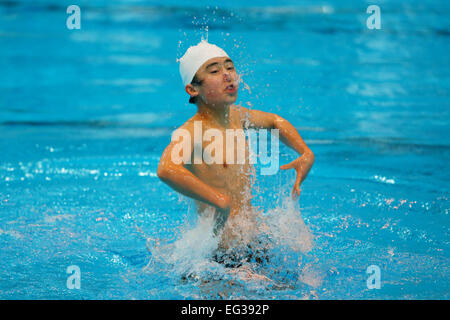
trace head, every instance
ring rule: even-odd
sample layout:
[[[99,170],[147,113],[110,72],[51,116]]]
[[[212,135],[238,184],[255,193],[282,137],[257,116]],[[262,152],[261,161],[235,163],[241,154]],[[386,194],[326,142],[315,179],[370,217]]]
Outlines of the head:
[[[190,95],[190,102],[198,104],[200,101],[205,104],[214,106],[229,105],[233,104],[237,100],[238,84],[238,77],[232,60],[228,57],[220,57],[216,58],[213,58],[204,63],[196,73],[192,82],[185,87],[186,92]]]
[[[239,79],[233,62],[225,52],[217,46],[210,44],[203,40],[196,46],[189,48],[185,55],[180,60],[180,72],[185,86],[185,90],[190,96],[189,102],[198,104],[200,103],[212,106],[221,106],[233,104],[237,98]]]

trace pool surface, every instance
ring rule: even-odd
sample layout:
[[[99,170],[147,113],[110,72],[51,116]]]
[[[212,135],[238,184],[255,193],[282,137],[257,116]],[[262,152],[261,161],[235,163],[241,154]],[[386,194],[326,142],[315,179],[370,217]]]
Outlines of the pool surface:
[[[0,1],[0,299],[450,299],[449,276],[450,80],[450,2],[446,1],[377,1],[381,11],[381,30],[366,28],[368,1],[261,1],[244,4],[240,1],[211,1],[208,7],[176,1],[76,1],[81,9],[81,30],[66,29],[68,1]],[[295,177],[291,170],[256,178],[254,205],[262,209],[269,261],[261,263],[251,259],[235,269],[216,262],[211,257],[217,243],[210,231],[210,221],[198,218],[192,202],[166,186],[156,176],[157,163],[174,130],[195,113],[195,106],[188,104],[175,60],[202,38],[223,47],[233,59],[248,88],[241,86],[238,101],[243,106],[276,113],[291,122],[314,153],[317,161],[303,185],[298,203],[289,198]],[[80,289],[69,288],[67,267],[78,266],[81,273]],[[378,266],[381,288],[370,289],[368,266]],[[293,161],[296,153],[281,144],[280,165]],[[315,241],[308,247],[308,227]]]

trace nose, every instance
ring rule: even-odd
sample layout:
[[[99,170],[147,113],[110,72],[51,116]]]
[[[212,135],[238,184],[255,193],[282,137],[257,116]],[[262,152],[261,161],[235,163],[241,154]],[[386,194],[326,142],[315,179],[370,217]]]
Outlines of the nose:
[[[223,74],[225,82],[226,81],[231,81],[232,79],[231,72],[230,74],[229,70],[225,69]]]

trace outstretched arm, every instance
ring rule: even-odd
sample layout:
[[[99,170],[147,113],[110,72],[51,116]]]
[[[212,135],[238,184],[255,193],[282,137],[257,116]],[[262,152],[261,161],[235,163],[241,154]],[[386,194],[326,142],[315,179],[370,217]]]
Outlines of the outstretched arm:
[[[255,128],[263,128],[278,129],[280,134],[281,141],[288,146],[298,152],[301,156],[291,162],[280,167],[281,170],[295,169],[297,173],[297,177],[293,188],[292,195],[300,196],[300,186],[308,174],[315,160],[314,154],[305,143],[296,129],[286,120],[278,115],[257,110],[250,110],[244,107],[240,107],[242,121],[245,126]]]

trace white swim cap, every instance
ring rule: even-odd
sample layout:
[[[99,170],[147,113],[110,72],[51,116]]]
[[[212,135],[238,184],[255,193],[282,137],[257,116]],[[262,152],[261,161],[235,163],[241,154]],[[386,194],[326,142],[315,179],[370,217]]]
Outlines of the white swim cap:
[[[182,58],[176,60],[180,62],[180,72],[184,86],[191,83],[191,82],[199,68],[207,61],[210,59],[218,57],[228,57],[225,51],[217,46],[209,43],[205,40],[203,40],[195,46],[191,46],[186,52]]]

